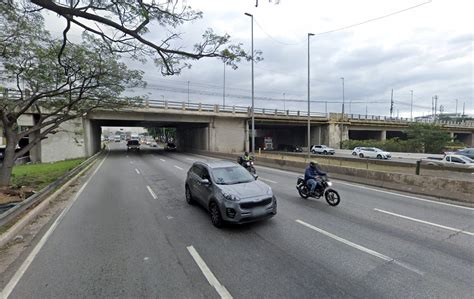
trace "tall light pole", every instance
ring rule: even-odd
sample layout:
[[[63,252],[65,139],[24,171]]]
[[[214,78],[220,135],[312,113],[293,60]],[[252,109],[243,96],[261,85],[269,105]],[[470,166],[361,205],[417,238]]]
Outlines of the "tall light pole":
[[[340,148],[342,149],[343,130],[343,125],[345,109],[345,94],[344,81],[344,77],[341,77],[342,85],[342,109],[341,120],[340,137]]]
[[[283,93],[283,101],[285,114],[286,114],[286,110],[285,99],[285,93]]]
[[[189,91],[190,81],[187,81],[187,87],[188,101],[188,105],[189,107],[190,100],[189,96],[190,90]]]
[[[310,158],[311,149],[310,136],[310,124],[311,122],[310,117],[311,119],[310,110],[310,37],[315,35],[312,33],[308,33],[307,37],[308,39],[308,66],[307,65],[308,77],[307,87],[308,93],[307,91],[308,101],[308,108],[307,127],[307,140],[308,150],[307,155],[308,153],[308,158]]]
[[[413,120],[413,90],[410,90],[411,94],[411,107],[410,116],[412,122]]]
[[[223,107],[225,110],[225,85],[226,81],[225,76],[225,62],[222,64],[224,65],[223,76]]]
[[[251,78],[252,76],[251,82],[252,82],[251,86],[252,92],[251,90],[252,96],[251,119],[252,139],[252,143],[251,152],[254,156],[255,154],[255,128],[254,107],[254,50],[253,29],[253,15],[248,13],[244,13],[251,18]]]

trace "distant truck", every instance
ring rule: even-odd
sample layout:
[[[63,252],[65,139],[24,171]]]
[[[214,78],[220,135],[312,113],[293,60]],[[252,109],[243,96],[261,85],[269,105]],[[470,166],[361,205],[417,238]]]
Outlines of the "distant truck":
[[[443,158],[429,157],[426,158],[421,160],[423,164],[428,165],[440,166],[445,167],[456,167],[474,169],[474,160],[462,155],[456,155],[452,154],[454,155],[445,155]]]

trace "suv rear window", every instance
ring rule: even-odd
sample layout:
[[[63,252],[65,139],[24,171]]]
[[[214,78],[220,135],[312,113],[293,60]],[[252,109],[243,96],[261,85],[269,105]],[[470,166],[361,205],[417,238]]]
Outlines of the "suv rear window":
[[[127,143],[127,145],[139,145],[139,141],[137,140],[129,140]]]

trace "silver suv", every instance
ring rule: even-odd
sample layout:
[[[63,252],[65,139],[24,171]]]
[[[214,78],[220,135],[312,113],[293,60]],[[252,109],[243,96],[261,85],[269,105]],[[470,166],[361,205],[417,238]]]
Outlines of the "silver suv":
[[[272,217],[277,214],[277,203],[271,188],[263,182],[259,181],[244,168],[237,164],[226,161],[213,161],[211,162],[195,162],[188,172],[185,187],[186,199],[189,204],[198,203],[208,210],[210,214],[211,220],[214,226],[221,227],[224,222],[239,223],[243,223],[255,221]]]

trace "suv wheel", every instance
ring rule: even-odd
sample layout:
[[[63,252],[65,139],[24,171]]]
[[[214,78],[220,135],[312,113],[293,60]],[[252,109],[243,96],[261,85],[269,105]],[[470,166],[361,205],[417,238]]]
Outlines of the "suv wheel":
[[[186,184],[185,191],[186,200],[188,204],[193,205],[195,202],[191,193],[190,189]]]
[[[216,202],[212,201],[209,206],[209,211],[211,219],[212,224],[216,227],[219,228],[221,228],[223,224],[222,216],[221,216],[219,208]]]
[[[323,154],[326,155],[328,154],[327,151],[324,151]]]
[[[379,155],[377,155],[377,159],[382,159],[382,157],[379,153]]]
[[[364,156],[361,152],[359,155],[360,158],[364,158]]]

